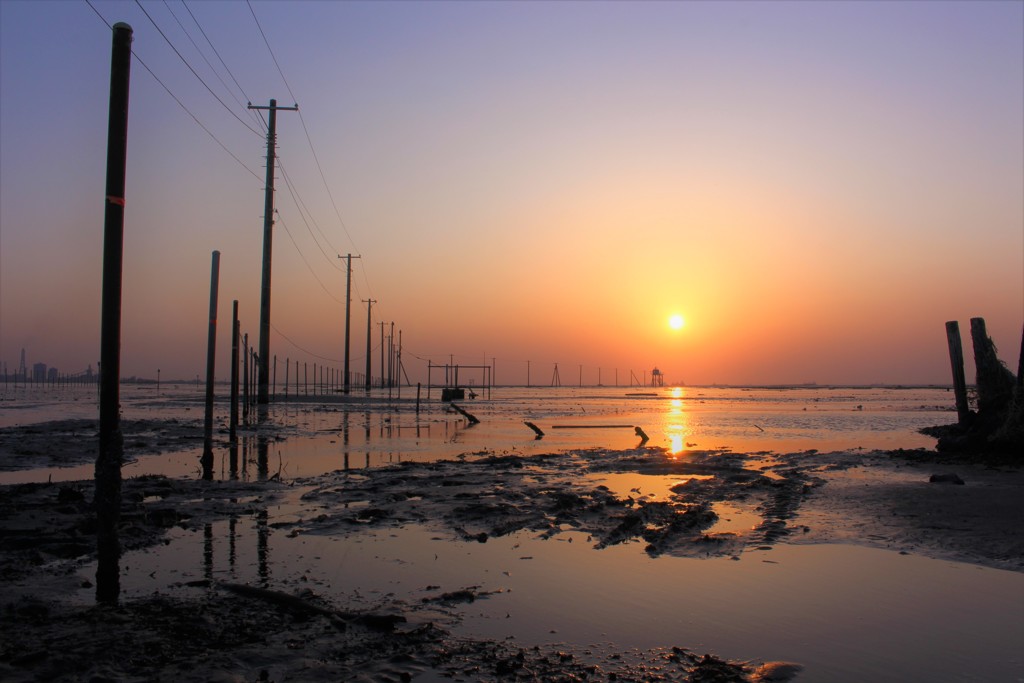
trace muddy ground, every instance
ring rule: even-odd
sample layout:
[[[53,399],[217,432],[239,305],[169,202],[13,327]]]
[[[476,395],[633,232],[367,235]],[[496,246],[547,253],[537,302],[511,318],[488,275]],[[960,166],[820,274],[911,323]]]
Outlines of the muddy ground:
[[[549,456],[471,456],[459,460],[346,471],[301,480],[204,482],[199,480],[140,477],[126,480],[120,538],[126,552],[162,544],[172,528],[195,529],[238,513],[240,507],[266,507],[286,500],[298,504],[299,512],[273,527],[289,534],[349,535],[415,523],[429,526],[450,543],[480,543],[521,530],[548,539],[570,530],[585,533],[595,552],[614,544],[631,543],[649,556],[740,556],[745,548],[785,543],[850,542],[1024,572],[1024,470],[953,461],[923,451],[774,455],[703,451],[675,460],[659,448],[624,451],[585,450]],[[799,675],[799,664],[779,662],[737,662],[690,650],[686,644],[642,652],[596,652],[583,648],[522,648],[513,642],[455,637],[451,628],[465,604],[488,597],[472,589],[434,594],[417,602],[395,598],[372,607],[336,604],[302,584],[237,585],[209,579],[193,582],[188,598],[161,592],[113,606],[96,606],[80,568],[96,558],[91,482],[0,486],[0,574],[5,588],[0,607],[0,679],[117,681],[406,680],[784,681]],[[0,435],[0,467],[88,460],[89,426],[60,424]],[[653,494],[657,486],[617,492],[600,483],[602,476],[621,473],[671,476],[677,483],[666,493]],[[754,512],[760,521],[744,532],[715,533],[716,502]],[[177,426],[153,423],[125,442],[172,448]],[[955,474],[964,484],[929,482],[932,475]]]

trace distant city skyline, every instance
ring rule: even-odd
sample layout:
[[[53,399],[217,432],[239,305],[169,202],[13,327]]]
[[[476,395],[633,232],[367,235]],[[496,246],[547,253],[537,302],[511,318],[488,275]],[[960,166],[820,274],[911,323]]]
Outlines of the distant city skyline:
[[[87,377],[93,376],[94,372],[92,364],[82,371],[63,372],[57,367],[41,361],[34,361],[28,354],[26,349],[22,347],[17,365],[9,365],[6,360],[0,359],[0,368],[5,381],[12,378],[29,379],[34,382],[53,382],[62,376]]]

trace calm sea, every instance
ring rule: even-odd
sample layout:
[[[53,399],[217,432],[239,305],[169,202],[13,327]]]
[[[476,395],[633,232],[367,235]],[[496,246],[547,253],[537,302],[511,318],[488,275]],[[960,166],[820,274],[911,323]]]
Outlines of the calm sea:
[[[638,429],[648,437],[645,446],[665,448],[675,455],[691,450],[769,451],[779,453],[815,451],[933,448],[936,440],[918,433],[922,427],[956,422],[952,392],[946,387],[812,387],[775,388],[741,387],[508,387],[467,389],[467,397],[456,404],[479,421],[475,424],[440,400],[440,391],[405,387],[390,390],[354,391],[347,396],[332,392],[280,396],[269,406],[266,423],[258,423],[255,408],[239,428],[243,465],[260,457],[269,458],[268,468],[284,477],[311,476],[347,467],[371,467],[396,461],[448,459],[471,454],[538,454],[581,448],[629,449],[642,445]],[[0,398],[0,428],[68,419],[98,419],[98,398],[94,389],[9,388]],[[174,420],[202,434],[204,389],[194,384],[123,386],[122,414],[125,419]],[[152,474],[189,475],[197,472],[201,441],[183,452],[141,457],[126,465],[126,475]],[[91,478],[92,464],[77,467],[0,474],[0,483]],[[219,386],[215,407],[215,451],[221,471],[228,459],[227,431],[229,412],[226,386]],[[540,438],[527,421],[544,433]]]

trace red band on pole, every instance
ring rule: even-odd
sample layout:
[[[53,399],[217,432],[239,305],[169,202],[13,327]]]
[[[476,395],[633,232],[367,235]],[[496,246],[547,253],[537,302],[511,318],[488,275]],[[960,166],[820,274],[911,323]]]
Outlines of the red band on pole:
[[[125,199],[122,197],[117,197],[109,195],[106,198],[108,202],[124,207],[125,205]]]

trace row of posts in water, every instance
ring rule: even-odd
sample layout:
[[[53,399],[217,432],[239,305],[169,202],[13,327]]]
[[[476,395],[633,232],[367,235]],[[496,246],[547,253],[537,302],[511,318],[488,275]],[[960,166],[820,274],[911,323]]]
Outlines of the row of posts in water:
[[[289,358],[284,361],[284,379],[281,396],[320,395],[341,392],[343,384],[343,370],[325,365],[296,360],[293,365]],[[60,390],[81,387],[99,388],[99,373],[56,374],[40,380],[29,375],[10,373],[3,375],[3,391],[26,390]],[[246,355],[246,364],[251,370],[243,370],[247,395],[255,402],[256,370],[256,353],[251,348]],[[158,370],[158,379],[124,379],[121,384],[155,385],[157,392],[162,388]],[[277,386],[279,373],[277,355],[273,357],[272,380],[272,398],[278,398]],[[366,377],[364,373],[350,372],[350,385],[357,387],[366,387]],[[374,388],[394,386],[394,379],[389,386],[387,378],[372,378]],[[194,381],[197,391],[202,391],[201,381],[198,375]],[[174,381],[177,386],[181,381]]]

